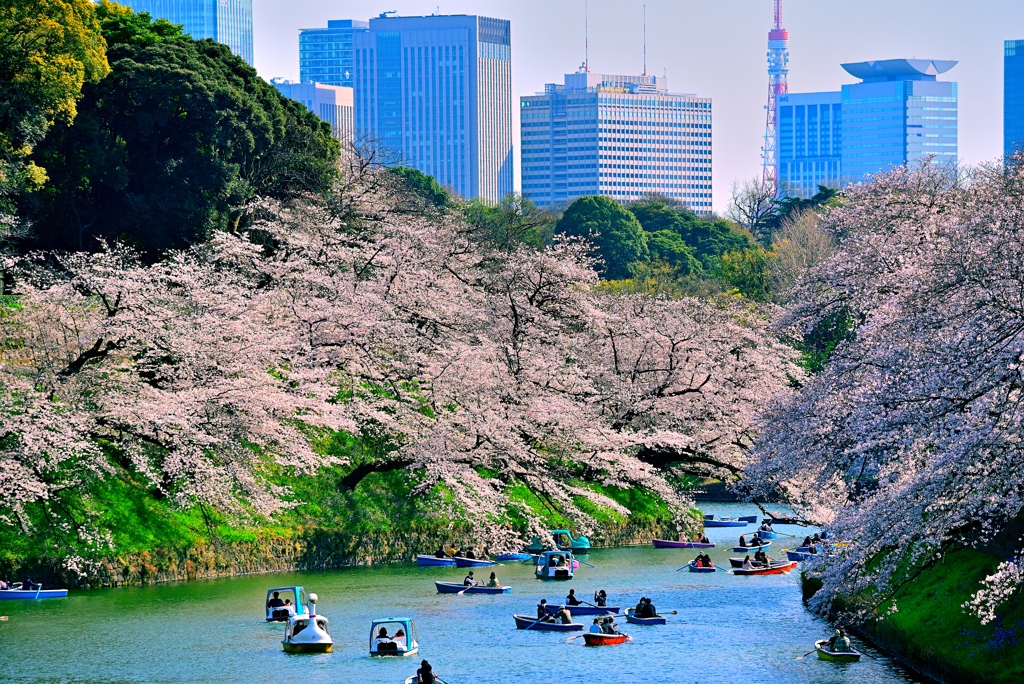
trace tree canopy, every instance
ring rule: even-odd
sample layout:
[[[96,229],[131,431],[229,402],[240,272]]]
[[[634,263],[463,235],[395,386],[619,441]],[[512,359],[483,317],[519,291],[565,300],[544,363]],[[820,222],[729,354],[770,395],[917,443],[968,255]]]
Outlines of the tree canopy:
[[[623,279],[629,277],[629,265],[636,261],[646,261],[649,257],[646,234],[634,215],[614,200],[603,196],[584,196],[573,202],[556,225],[554,232],[572,237],[592,239],[596,250],[603,262],[598,268],[606,279]]]

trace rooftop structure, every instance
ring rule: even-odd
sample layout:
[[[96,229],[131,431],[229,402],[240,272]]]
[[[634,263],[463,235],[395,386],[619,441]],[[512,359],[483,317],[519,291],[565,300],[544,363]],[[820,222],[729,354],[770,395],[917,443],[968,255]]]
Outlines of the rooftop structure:
[[[299,69],[301,82],[313,81],[328,85],[353,87],[354,81],[353,34],[368,32],[369,22],[358,20],[328,20],[326,28],[313,28],[299,29]]]
[[[890,59],[892,60],[871,61],[842,64],[843,69],[865,83],[872,83],[896,81],[937,81],[937,76],[951,69],[959,62],[948,60],[904,59]]]

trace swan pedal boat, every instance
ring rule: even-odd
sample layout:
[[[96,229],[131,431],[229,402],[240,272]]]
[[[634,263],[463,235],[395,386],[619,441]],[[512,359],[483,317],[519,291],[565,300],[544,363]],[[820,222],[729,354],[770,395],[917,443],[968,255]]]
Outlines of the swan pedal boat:
[[[324,615],[317,615],[315,607],[317,600],[317,595],[311,593],[308,598],[309,604],[309,614],[292,615],[288,619],[285,631],[285,638],[282,642],[283,650],[288,653],[328,653],[332,651],[333,641],[330,630],[329,620]]]
[[[620,606],[611,606],[599,607],[583,605],[579,605],[575,606],[566,604],[566,608],[569,610],[571,615],[595,615],[618,614]],[[538,608],[541,608],[538,603]],[[548,606],[553,605],[549,603]]]
[[[787,574],[798,566],[796,561],[774,561],[767,567],[760,567],[748,569],[739,568],[733,569],[733,573],[737,575],[760,575]]]
[[[814,643],[819,660],[838,662],[859,662],[862,654],[853,650],[847,652],[839,652],[827,650],[827,640],[821,640]]]
[[[0,600],[25,600],[67,597],[68,589],[52,589],[48,590],[44,589],[40,585],[38,589],[28,590],[24,590],[20,588],[20,582],[12,585],[11,589],[0,590]]]
[[[515,614],[513,616],[515,620],[517,629],[529,629],[535,631],[556,631],[560,632],[581,631],[585,626],[581,623],[541,622],[535,617]]]
[[[689,572],[700,573],[712,573],[716,572],[716,568],[713,566],[709,567],[705,567],[696,565],[696,561],[692,561],[687,565]]]
[[[422,567],[439,566],[456,566],[456,561],[452,558],[441,558],[431,555],[417,555],[416,559],[418,566]]]
[[[624,643],[627,639],[629,635],[621,634],[615,634],[593,633],[588,632],[583,634],[583,637],[587,646],[614,645]]]
[[[467,587],[460,583],[435,581],[435,585],[438,593],[446,593],[457,594],[465,590],[465,594],[497,594],[510,593],[511,586],[488,587],[481,585]]]
[[[655,548],[715,548],[715,543],[702,544],[704,543],[654,539],[652,543]]]

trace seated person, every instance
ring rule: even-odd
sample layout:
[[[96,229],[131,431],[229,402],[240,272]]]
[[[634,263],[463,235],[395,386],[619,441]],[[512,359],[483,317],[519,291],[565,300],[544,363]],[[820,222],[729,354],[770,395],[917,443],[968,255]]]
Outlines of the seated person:
[[[469,571],[463,582],[464,586],[475,586],[479,583],[475,580],[473,571]]]
[[[444,548],[442,544],[437,550],[435,553],[435,557],[438,558],[444,558],[446,557],[446,553]]]
[[[599,607],[605,607],[607,603],[607,595],[604,589],[599,591],[595,593],[594,598],[594,603]]]
[[[655,608],[649,598],[640,613],[640,617],[647,618],[653,618],[658,616]]]
[[[591,627],[589,631],[592,633],[603,633],[603,629],[600,623],[602,619],[598,618],[595,618]]]
[[[703,554],[698,554],[695,558],[693,562],[696,567],[703,567]]]
[[[763,564],[767,564],[768,560],[763,548],[759,548],[755,553],[754,559]]]
[[[285,605],[284,601],[279,597],[279,592],[273,591],[272,598],[268,601],[267,608],[279,608]]]
[[[284,603],[283,608],[287,609],[288,613],[291,615],[295,615],[295,606],[291,603],[290,599],[286,599]]]
[[[812,540],[810,536],[805,536],[805,537],[801,545],[802,547],[809,548],[812,546]]]
[[[472,549],[472,547],[465,552],[465,554],[464,558],[471,559],[476,559],[476,555]]]
[[[395,634],[392,640],[396,645],[398,649],[403,650],[407,650],[407,642],[405,633],[403,629],[399,628]]]
[[[497,580],[495,572],[491,572],[489,581],[486,587],[492,588],[496,588],[501,587]]]
[[[418,669],[416,675],[416,681],[420,684],[433,684],[437,681],[433,672],[432,667],[427,660],[421,660],[421,668]]]
[[[705,544],[709,544],[711,543],[707,537],[703,532],[700,536],[698,543]]]
[[[0,580],[0,590],[6,590],[10,588],[8,583],[4,580]]]
[[[612,617],[609,616],[604,618],[602,625],[602,631],[606,634],[615,634],[616,632],[615,625]]]
[[[542,599],[537,609],[537,615],[538,619],[544,622],[550,622],[554,621],[554,615],[548,607],[546,599]]]
[[[373,644],[375,650],[380,650],[382,645],[387,644],[393,643],[390,638],[385,627],[381,627],[378,632]]]
[[[35,591],[39,585],[33,582],[27,575],[22,585],[22,591]]]
[[[558,618],[562,624],[572,624],[572,617],[570,611],[563,605],[558,613]]]
[[[812,543],[815,544],[819,543],[821,541],[821,537],[819,533],[815,533],[812,539]]]
[[[634,613],[638,615],[645,605],[647,601],[646,597],[642,597],[634,609]]]
[[[576,606],[581,605],[582,602],[575,597],[574,589],[571,588],[566,598],[566,604],[569,606]]]
[[[748,547],[748,545],[746,539],[746,534],[742,534],[739,539],[739,546],[742,547]],[[750,544],[753,545],[757,545],[755,544]]]
[[[749,553],[745,558],[742,567],[742,569],[748,570],[753,569],[754,565],[751,560]]]

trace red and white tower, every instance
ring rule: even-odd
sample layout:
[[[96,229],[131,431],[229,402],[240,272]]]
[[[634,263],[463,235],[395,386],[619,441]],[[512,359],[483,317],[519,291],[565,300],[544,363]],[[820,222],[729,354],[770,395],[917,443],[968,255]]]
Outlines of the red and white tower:
[[[781,14],[781,0],[774,0],[774,25],[768,36],[768,49],[767,56],[769,80],[766,129],[763,150],[763,190],[770,196],[774,196],[778,193],[777,176],[776,128],[777,118],[777,95],[789,93],[787,80],[789,55],[788,46],[788,32],[782,27]]]

